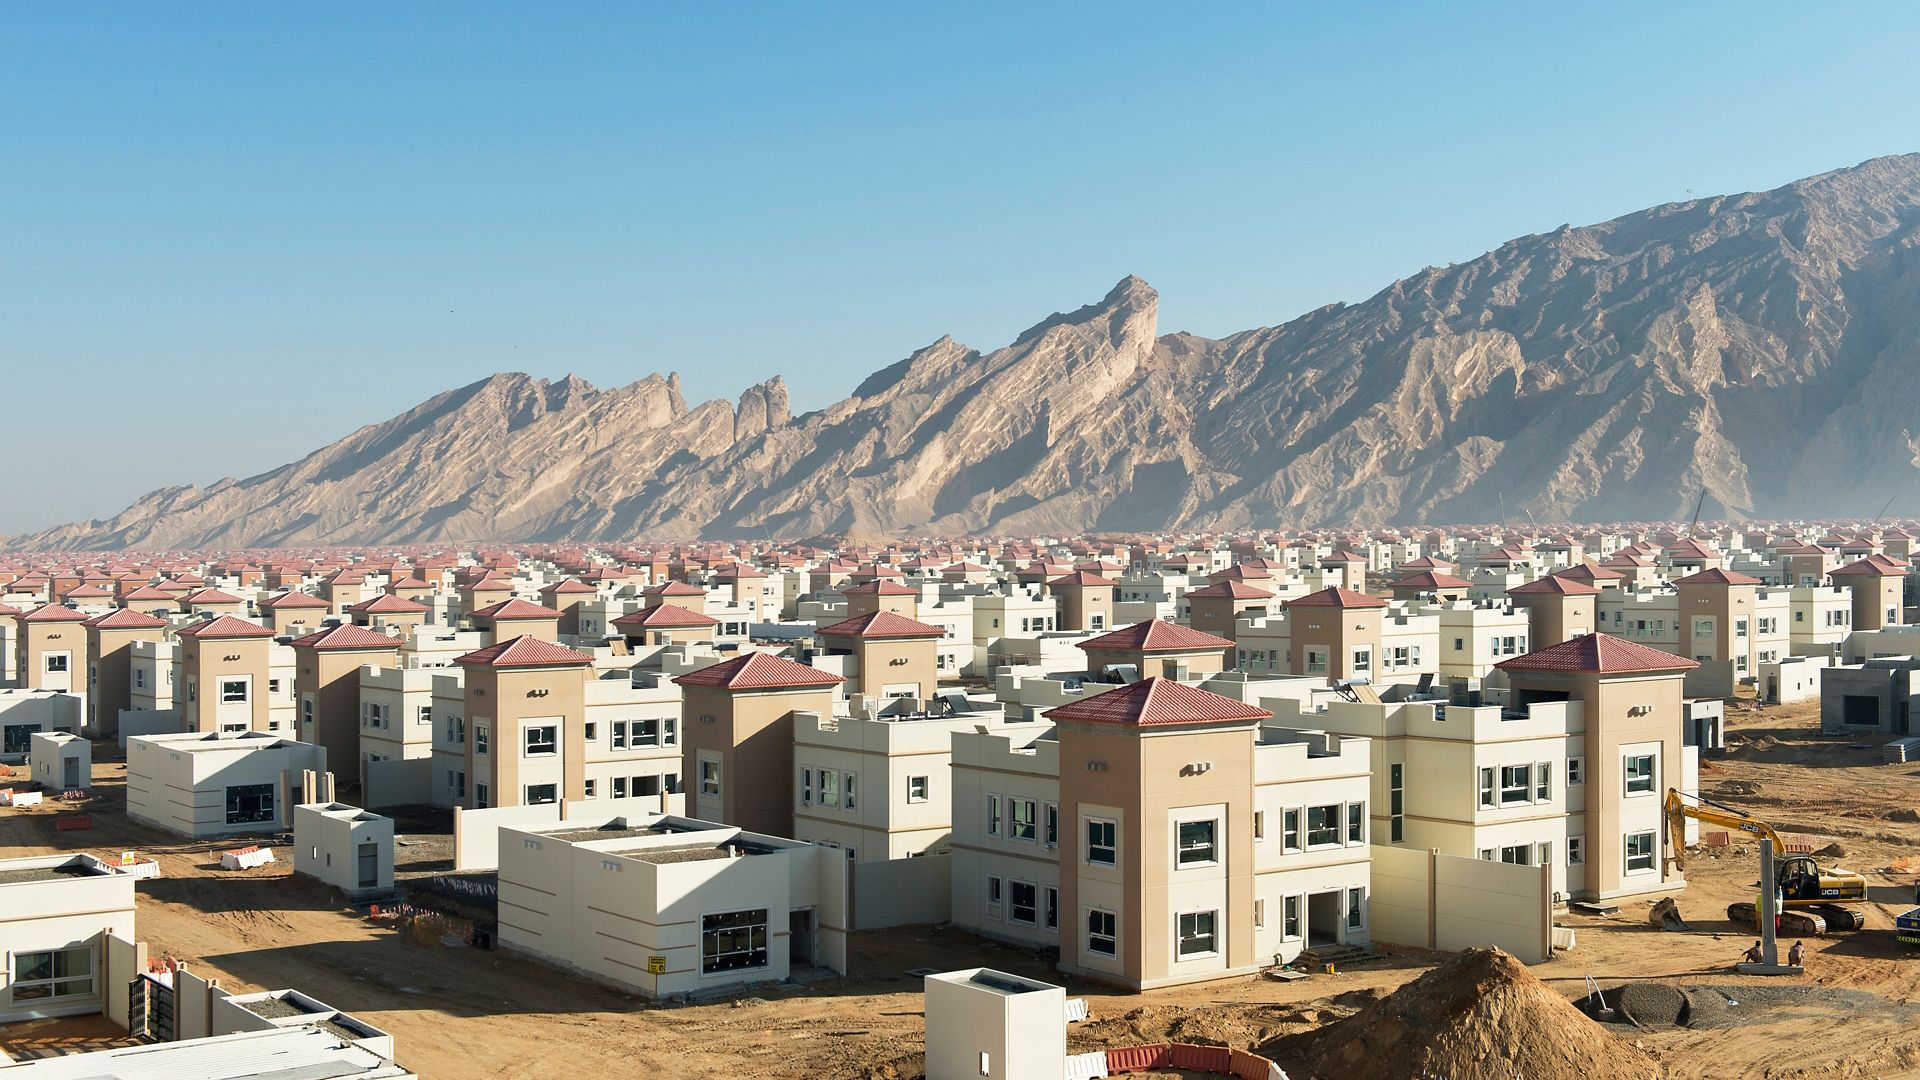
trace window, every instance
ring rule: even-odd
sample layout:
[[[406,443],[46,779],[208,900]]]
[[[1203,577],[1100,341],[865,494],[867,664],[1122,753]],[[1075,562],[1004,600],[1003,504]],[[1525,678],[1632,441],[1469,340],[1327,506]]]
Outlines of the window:
[[[1283,851],[1300,851],[1300,811],[1295,808],[1285,810],[1283,814]]]
[[[249,701],[249,682],[244,679],[222,679],[220,683],[220,701],[224,704],[242,704]]]
[[[998,876],[988,876],[986,880],[986,892],[988,912],[989,917],[999,918],[1004,896],[1004,883],[1002,878]]]
[[[1351,844],[1362,844],[1365,838],[1365,802],[1347,803],[1346,812],[1346,843]]]
[[[658,775],[647,775],[632,777],[632,791],[635,796],[640,797],[657,796],[662,793],[662,777]]]
[[[541,805],[557,802],[556,784],[548,783],[546,784],[528,785],[525,789],[524,804],[529,805]]]
[[[1203,912],[1183,913],[1178,916],[1177,957],[1181,959],[1211,955],[1217,952],[1215,928],[1216,912]]]
[[[1008,916],[1010,921],[1030,925],[1037,925],[1037,887],[1034,883],[1015,880],[1008,883]]]
[[[1328,670],[1328,651],[1324,649],[1308,648],[1306,652],[1306,674],[1325,674]]]
[[[1571,836],[1567,842],[1567,862],[1569,866],[1584,865],[1584,836]]]
[[[1527,844],[1501,846],[1499,861],[1506,864],[1515,865],[1528,865],[1532,860],[1532,844]]]
[[[596,781],[593,779],[585,779],[583,782],[583,794],[584,798],[591,799],[596,797]]]
[[[1351,671],[1356,672],[1365,672],[1370,670],[1371,652],[1370,648],[1357,648],[1352,651],[1352,662]]]
[[[1625,859],[1625,869],[1627,873],[1649,872],[1654,870],[1654,832],[1644,831],[1624,835]]]
[[[1538,763],[1534,766],[1535,798],[1536,802],[1545,802],[1550,801],[1550,763]]]
[[[1087,952],[1107,956],[1117,956],[1117,916],[1113,912],[1101,909],[1087,909]]]
[[[475,782],[475,807],[484,809],[490,805],[489,800],[489,790],[488,785]]]
[[[1480,767],[1479,772],[1479,807],[1484,808],[1489,808],[1496,805],[1495,796],[1495,770],[1491,767]]]
[[[586,723],[583,727],[583,737],[586,742],[591,743],[597,741],[597,723]]]
[[[1048,848],[1056,848],[1058,844],[1059,807],[1057,803],[1050,802],[1045,804],[1043,838],[1044,845]]]
[[[709,796],[718,796],[721,791],[721,770],[720,763],[716,761],[704,760],[699,763],[700,773],[700,793]]]
[[[908,781],[908,791],[907,802],[912,803],[926,803],[929,799],[929,776],[909,776]]]
[[[628,797],[628,781],[626,777],[613,777],[611,781],[611,793],[613,798],[620,799]]]
[[[767,909],[754,909],[736,912],[704,915],[702,919],[702,973],[707,974],[768,967],[767,930]]]
[[[1365,890],[1356,888],[1347,891],[1347,906],[1346,925],[1349,930],[1359,930],[1364,924],[1364,904]]]
[[[1117,865],[1117,825],[1113,820],[1089,818],[1086,822],[1086,839],[1085,862],[1092,865],[1113,866]]]
[[[552,725],[541,725],[525,728],[525,756],[549,756],[557,753],[557,727]]]
[[[611,729],[611,749],[619,750],[628,748],[628,736],[629,726],[627,721],[613,721]]]
[[[1333,845],[1340,843],[1340,804],[1307,807],[1307,844],[1309,848]]]
[[[1181,822],[1177,829],[1177,865],[1184,867],[1192,865],[1207,865],[1217,862],[1217,820]]]
[[[1567,770],[1566,785],[1570,787],[1582,785],[1584,781],[1584,757],[1570,757],[1567,762]]]
[[[479,754],[487,754],[489,742],[487,726],[477,722],[473,728],[474,744],[474,753]]]
[[[1265,840],[1265,811],[1255,811],[1253,817],[1253,836],[1256,841]]]
[[[801,806],[809,806],[813,803],[814,779],[814,771],[810,768],[802,768],[801,773],[800,795],[799,800]]]
[[[1531,768],[1528,764],[1515,766],[1502,766],[1500,770],[1500,805],[1529,801],[1531,794]]]
[[[1390,767],[1389,793],[1390,803],[1390,842],[1397,844],[1404,841],[1404,814],[1405,808],[1404,785],[1404,764],[1394,762]]]
[[[1283,940],[1297,940],[1300,936],[1299,896],[1285,896],[1283,900]]]
[[[1057,888],[1049,886],[1044,888],[1044,927],[1049,930],[1057,931],[1059,923],[1059,896]]]
[[[988,836],[1000,836],[1002,832],[1002,797],[997,794],[989,794],[987,798],[986,813],[986,831]]]
[[[68,672],[70,657],[67,652],[45,654],[44,660],[44,670],[48,673],[58,674]]]
[[[818,803],[824,807],[838,807],[840,803],[840,775],[837,770],[827,769],[820,769],[818,773],[819,789]]]
[[[849,771],[843,774],[844,790],[844,808],[849,811],[855,810],[857,806],[857,793],[856,788],[857,774]]]
[[[1028,842],[1034,842],[1038,836],[1037,803],[1031,799],[1011,798],[1009,802],[1009,812],[1010,822],[1009,835],[1011,839]]]
[[[262,784],[229,786],[226,790],[226,803],[225,822],[229,825],[271,823],[276,820],[275,807],[275,784]]]
[[[1265,902],[1263,898],[1255,898],[1253,912],[1253,921],[1255,929],[1262,929],[1266,926],[1265,909]]]
[[[136,689],[144,689],[146,685],[145,670],[140,668],[133,668],[133,682]]]
[[[1625,789],[1628,794],[1643,793],[1651,793],[1655,786],[1654,763],[1654,755],[1645,754],[1641,755],[1629,755],[1625,760]]]
[[[79,947],[70,949],[13,953],[11,995],[13,1003],[68,997],[90,996],[94,993],[93,956],[91,947]]]

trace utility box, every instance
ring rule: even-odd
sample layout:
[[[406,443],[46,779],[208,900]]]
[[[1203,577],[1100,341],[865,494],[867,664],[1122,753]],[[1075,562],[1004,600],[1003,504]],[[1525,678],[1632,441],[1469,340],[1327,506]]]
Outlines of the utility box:
[[[29,737],[29,762],[31,778],[45,790],[60,792],[69,791],[85,791],[91,789],[91,743],[86,739],[65,732],[37,732]]]
[[[1060,1080],[1066,1060],[1065,988],[985,968],[973,968],[925,977],[925,1063],[927,1080]]]
[[[338,888],[352,901],[387,894],[393,890],[394,829],[392,819],[343,803],[312,803],[294,807],[294,870]]]

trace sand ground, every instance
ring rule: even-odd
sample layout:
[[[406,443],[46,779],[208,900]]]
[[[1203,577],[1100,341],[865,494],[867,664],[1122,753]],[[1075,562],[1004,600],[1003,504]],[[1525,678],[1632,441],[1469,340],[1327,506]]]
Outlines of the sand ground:
[[[650,1004],[506,953],[421,943],[348,907],[329,889],[292,875],[287,861],[240,874],[218,870],[214,844],[185,844],[125,819],[123,767],[101,761],[91,831],[55,832],[52,818],[65,807],[0,811],[0,858],[78,849],[109,856],[128,848],[159,858],[163,877],[139,885],[138,925],[154,956],[172,955],[234,992],[294,987],[394,1033],[402,1062],[430,1080],[605,1075],[638,1066],[670,1066],[677,1078],[915,1076],[922,1028],[919,982],[908,970],[984,964],[1042,977],[1053,974],[1036,958],[936,926],[856,935],[849,977],[802,986],[767,986],[730,1000],[677,1006]],[[1920,955],[1892,939],[1892,916],[1913,905],[1920,823],[1895,819],[1920,806],[1920,765],[1881,765],[1878,739],[1858,745],[1817,735],[1817,708],[1804,705],[1760,710],[1729,707],[1730,754],[1703,766],[1703,789],[1711,793],[1732,779],[1759,785],[1755,794],[1723,797],[1788,829],[1833,837],[1847,852],[1837,861],[1868,876],[1874,898],[1865,932],[1810,940],[1806,976],[1793,984],[1739,976],[1728,970],[1752,937],[1723,919],[1728,901],[1751,896],[1758,858],[1749,846],[1695,856],[1680,904],[1694,931],[1667,933],[1646,925],[1647,900],[1629,902],[1613,917],[1565,916],[1578,935],[1577,948],[1533,970],[1569,999],[1581,996],[1589,975],[1608,988],[1635,981],[1717,986],[1738,1001],[1743,986],[1764,986],[1747,1003],[1728,1007],[1725,1027],[1619,1031],[1654,1054],[1674,1077],[1920,1077]],[[1259,1045],[1350,1013],[1371,993],[1398,986],[1436,961],[1432,954],[1392,948],[1374,963],[1289,984],[1243,979],[1136,996],[1069,981],[1070,993],[1088,998],[1094,1022],[1074,1029],[1077,1048],[1180,1037]],[[99,1045],[113,1035],[99,1024],[61,1022],[0,1028],[0,1047],[13,1054],[53,1045]]]

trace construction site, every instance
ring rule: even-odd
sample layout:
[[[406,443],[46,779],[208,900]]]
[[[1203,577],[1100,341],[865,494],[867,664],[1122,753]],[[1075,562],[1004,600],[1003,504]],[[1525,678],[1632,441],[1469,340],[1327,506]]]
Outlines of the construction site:
[[[1087,1002],[1089,1018],[1068,1028],[1069,1053],[1177,1042],[1257,1053],[1298,1078],[1507,1077],[1920,1077],[1920,951],[1896,937],[1895,918],[1915,905],[1920,821],[1913,764],[1886,762],[1882,744],[1821,735],[1812,705],[1756,707],[1738,700],[1728,708],[1726,753],[1701,763],[1702,797],[1775,827],[1790,851],[1861,875],[1860,928],[1795,937],[1810,921],[1783,916],[1781,950],[1803,945],[1801,974],[1762,976],[1736,970],[1757,938],[1753,924],[1729,921],[1728,908],[1755,902],[1760,842],[1751,834],[1705,822],[1667,929],[1658,924],[1657,898],[1623,902],[1611,911],[1557,913],[1574,946],[1531,968],[1491,949],[1453,955],[1383,946],[1367,961],[1289,980],[1238,978],[1134,995],[1068,979],[1067,992]],[[563,1055],[572,1071],[610,1071],[638,1060],[674,1062],[685,1077],[914,1077],[923,1075],[922,977],[928,972],[983,964],[1043,981],[1062,977],[1044,957],[943,926],[911,926],[853,935],[847,979],[766,983],[721,998],[648,1002],[483,946],[484,888],[451,873],[450,845],[429,820],[402,821],[395,866],[406,901],[383,910],[352,906],[325,884],[293,873],[290,855],[238,870],[221,868],[220,842],[185,841],[126,819],[121,762],[97,760],[83,832],[55,828],[75,808],[50,802],[0,811],[0,858],[78,851],[136,852],[160,867],[137,891],[138,920],[153,955],[178,959],[235,994],[292,985],[326,1001],[353,1001],[357,1015],[395,1035],[422,1077],[546,1077]],[[0,1028],[0,1049],[17,1058],[116,1044],[126,1033],[98,1017],[27,1022]]]

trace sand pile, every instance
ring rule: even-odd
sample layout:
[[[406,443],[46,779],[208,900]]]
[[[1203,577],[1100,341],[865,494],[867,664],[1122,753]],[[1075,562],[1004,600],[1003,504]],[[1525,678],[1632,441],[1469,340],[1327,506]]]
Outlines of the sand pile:
[[[1497,948],[1467,950],[1349,1018],[1327,1027],[1302,1048],[1305,1071],[1318,1080],[1514,1080],[1647,1080],[1664,1072],[1654,1060],[1579,1012],[1572,1004],[1542,984],[1524,965]]]

